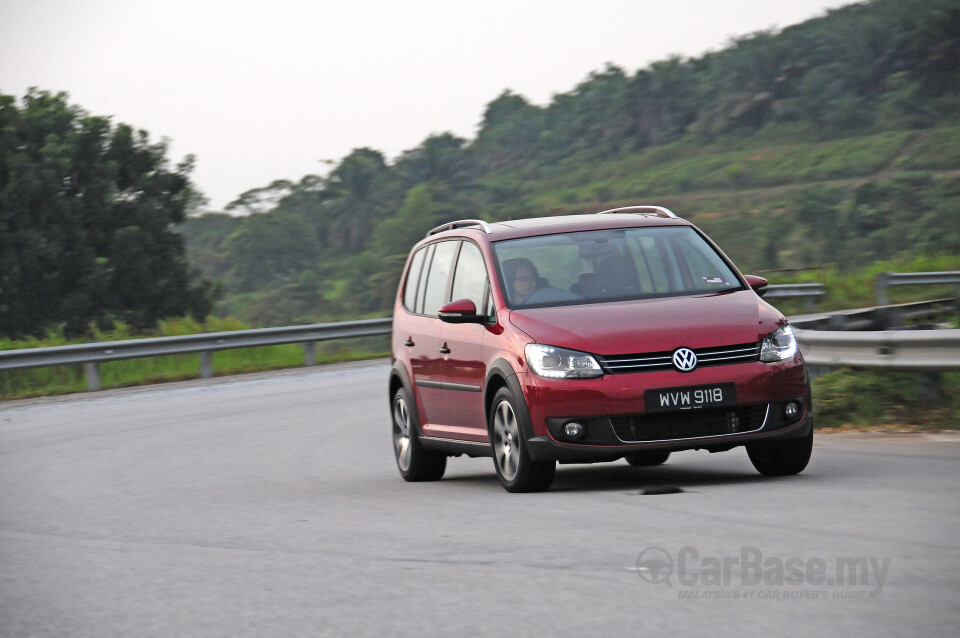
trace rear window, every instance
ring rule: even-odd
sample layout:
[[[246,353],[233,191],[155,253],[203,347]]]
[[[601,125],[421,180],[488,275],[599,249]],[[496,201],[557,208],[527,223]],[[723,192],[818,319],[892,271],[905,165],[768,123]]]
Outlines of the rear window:
[[[413,312],[415,309],[416,299],[423,261],[427,248],[422,248],[416,252],[411,261],[404,288],[403,305],[409,311]]]
[[[744,288],[733,270],[697,231],[689,227],[646,227],[557,234],[501,241],[493,244],[502,289],[510,307],[537,307],[722,292]]]

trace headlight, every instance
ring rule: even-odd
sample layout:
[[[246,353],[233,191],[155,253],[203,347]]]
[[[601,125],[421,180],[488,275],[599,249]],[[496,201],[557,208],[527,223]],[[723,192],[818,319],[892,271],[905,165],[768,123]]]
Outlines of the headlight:
[[[760,357],[760,361],[770,363],[777,362],[789,359],[795,356],[798,350],[797,342],[792,327],[785,325],[776,330],[765,338],[762,343]]]
[[[540,376],[552,378],[587,378],[603,376],[603,372],[594,357],[586,353],[545,345],[532,343],[526,345],[525,352],[528,365],[534,372]]]

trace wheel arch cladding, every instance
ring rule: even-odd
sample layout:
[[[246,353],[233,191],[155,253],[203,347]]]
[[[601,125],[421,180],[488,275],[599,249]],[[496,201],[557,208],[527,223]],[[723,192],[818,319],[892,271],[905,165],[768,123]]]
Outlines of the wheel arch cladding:
[[[514,406],[524,434],[528,438],[533,437],[532,425],[528,411],[525,397],[515,371],[505,359],[497,359],[490,366],[488,370],[485,384],[484,405],[488,431],[490,426],[489,417],[493,404],[494,397],[501,388],[508,388],[518,404]]]

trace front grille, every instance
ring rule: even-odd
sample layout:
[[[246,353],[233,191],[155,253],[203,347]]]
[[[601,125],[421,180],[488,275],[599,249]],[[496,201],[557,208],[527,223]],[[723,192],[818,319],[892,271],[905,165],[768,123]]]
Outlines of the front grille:
[[[672,361],[673,351],[664,352],[601,356],[596,357],[604,372],[611,374],[631,373],[674,369]],[[708,348],[694,349],[698,362],[696,367],[714,366],[759,361],[760,343],[743,344]]]
[[[622,442],[638,442],[661,441],[717,436],[749,432],[762,428],[767,418],[768,403],[730,408],[691,410],[677,412],[635,415],[612,417],[610,421],[617,436]]]

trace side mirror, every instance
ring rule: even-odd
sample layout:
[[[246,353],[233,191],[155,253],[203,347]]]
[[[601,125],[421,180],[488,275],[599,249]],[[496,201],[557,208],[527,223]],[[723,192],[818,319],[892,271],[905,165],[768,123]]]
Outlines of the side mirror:
[[[441,320],[447,323],[481,323],[487,318],[477,314],[477,310],[474,302],[468,299],[460,299],[446,304],[439,309],[438,315]]]
[[[744,278],[749,286],[755,291],[758,296],[762,297],[767,292],[768,286],[768,281],[764,278],[753,275],[745,275]]]

